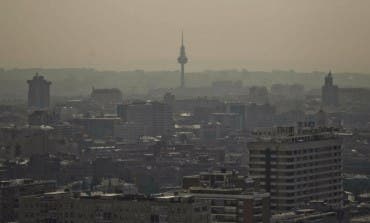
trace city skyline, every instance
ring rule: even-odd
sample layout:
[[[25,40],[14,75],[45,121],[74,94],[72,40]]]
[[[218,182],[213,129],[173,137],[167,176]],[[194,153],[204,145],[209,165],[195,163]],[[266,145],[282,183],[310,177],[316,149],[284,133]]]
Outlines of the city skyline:
[[[68,0],[60,1],[38,0],[2,0],[0,4],[0,196],[0,222],[32,223],[36,222],[175,223],[357,223],[370,222],[370,62],[370,31],[368,27],[370,2],[366,0],[278,0],[263,1],[257,0],[190,0],[184,1],[162,0],[151,1],[129,0]]]

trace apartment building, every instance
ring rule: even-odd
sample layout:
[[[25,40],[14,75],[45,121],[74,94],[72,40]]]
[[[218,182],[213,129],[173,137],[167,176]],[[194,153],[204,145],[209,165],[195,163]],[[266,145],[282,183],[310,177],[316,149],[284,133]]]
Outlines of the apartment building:
[[[237,171],[227,171],[224,169],[220,171],[206,172],[202,172],[198,175],[184,177],[183,182],[183,189],[186,189],[182,193],[190,195],[200,200],[203,200],[209,203],[210,207],[210,222],[260,223],[269,223],[270,219],[269,194],[263,191],[260,191],[253,181],[250,178],[239,175]]]
[[[98,193],[90,194],[62,192],[53,192],[35,196],[22,197],[20,200],[19,217],[19,223],[53,222],[57,223],[61,222],[76,223],[88,223],[92,222],[101,223],[116,223],[120,222],[133,223],[207,223],[209,218],[209,209],[206,203],[197,201],[191,196],[168,196],[146,197],[142,195],[133,195],[111,194]]]
[[[342,179],[342,152],[341,139],[336,129],[324,127],[317,128],[311,123],[306,124],[299,127],[277,127],[265,129],[259,129],[254,132],[255,139],[248,143],[249,154],[250,158],[250,176],[254,179],[260,182],[263,187],[271,194],[271,209],[276,212],[285,211],[301,206],[310,201],[317,200],[325,201],[330,206],[338,208],[342,207],[342,196],[343,192]]]

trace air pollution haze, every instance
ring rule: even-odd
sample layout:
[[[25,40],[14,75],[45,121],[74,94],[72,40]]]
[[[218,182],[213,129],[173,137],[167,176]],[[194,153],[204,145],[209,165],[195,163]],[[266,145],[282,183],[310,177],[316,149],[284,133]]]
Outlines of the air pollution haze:
[[[370,222],[370,62],[370,0],[70,0],[0,0],[0,222],[28,223],[32,222],[187,223],[310,223],[351,223]]]
[[[170,70],[179,69],[176,59],[180,42],[181,30],[184,30],[185,42],[190,60],[187,69],[191,71],[199,71],[207,69],[220,69],[243,68],[255,70],[292,69],[301,71],[326,70],[331,68],[341,72],[370,72],[370,30],[368,22],[370,18],[370,1],[364,0],[278,0],[263,1],[257,0],[188,0],[184,1],[170,0],[145,1],[141,0],[110,0],[106,1],[96,0],[65,0],[61,1],[51,0],[1,0],[0,5],[0,67],[9,68],[82,68],[86,67],[104,70],[130,70],[134,69],[157,70]]]

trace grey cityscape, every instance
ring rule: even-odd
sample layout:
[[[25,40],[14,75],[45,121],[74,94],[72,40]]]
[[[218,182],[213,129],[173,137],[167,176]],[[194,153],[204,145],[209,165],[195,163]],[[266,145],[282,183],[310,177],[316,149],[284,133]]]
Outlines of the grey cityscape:
[[[0,223],[370,223],[370,1],[331,0],[313,1],[280,0],[276,1],[243,0],[133,1],[66,0],[62,1],[38,0],[0,1]]]

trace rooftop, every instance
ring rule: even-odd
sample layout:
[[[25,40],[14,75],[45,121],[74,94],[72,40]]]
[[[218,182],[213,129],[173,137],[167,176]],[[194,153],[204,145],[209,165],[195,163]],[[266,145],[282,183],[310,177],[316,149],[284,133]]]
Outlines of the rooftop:
[[[41,198],[45,197],[52,198],[57,198],[61,196],[65,197],[69,197],[75,199],[103,200],[107,200],[130,201],[156,201],[161,202],[182,203],[191,203],[195,202],[193,196],[188,194],[180,194],[182,195],[174,194],[159,194],[151,196],[147,196],[140,194],[132,194],[110,193],[104,193],[100,191],[92,192],[86,192],[76,193],[65,191],[55,191],[53,192],[45,193],[41,195],[32,195],[26,197],[36,197]]]
[[[6,180],[0,181],[0,188],[2,188],[13,187],[23,185],[21,186],[28,185],[32,185],[43,184],[47,183],[48,184],[53,183],[55,184],[56,182],[52,180],[44,181],[38,181],[31,179],[15,179],[11,180]]]

